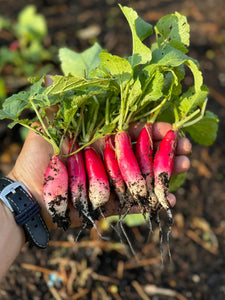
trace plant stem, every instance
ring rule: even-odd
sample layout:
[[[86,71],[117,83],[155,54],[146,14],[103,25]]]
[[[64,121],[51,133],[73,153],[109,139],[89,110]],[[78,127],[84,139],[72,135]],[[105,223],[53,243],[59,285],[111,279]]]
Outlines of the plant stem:
[[[33,101],[33,99],[30,99],[30,102],[40,122],[42,127],[44,130],[48,138],[47,140],[50,142],[53,147],[53,150],[55,154],[59,154],[60,152],[60,148],[59,148],[50,134],[41,116],[38,110]],[[44,135],[43,136],[44,138]]]
[[[126,87],[124,92],[124,89],[122,85],[120,86],[121,94],[121,103],[120,116],[118,124],[118,129],[121,130],[122,130],[125,117],[126,111],[126,104],[127,96],[129,88],[129,82],[126,82]]]
[[[174,123],[174,126],[173,127],[177,129],[182,127],[186,127],[185,126],[189,120],[193,119],[196,115],[200,113],[200,109],[198,109],[195,111],[190,115],[184,119],[183,119],[178,122]],[[195,119],[196,120],[191,121],[192,125],[198,121],[199,119],[199,117]],[[202,114],[200,117],[202,118]]]
[[[109,105],[109,98],[107,98],[106,101],[106,106],[105,119],[105,123],[107,126],[110,122],[110,119],[109,114],[110,116],[109,112],[109,108],[110,110]]]

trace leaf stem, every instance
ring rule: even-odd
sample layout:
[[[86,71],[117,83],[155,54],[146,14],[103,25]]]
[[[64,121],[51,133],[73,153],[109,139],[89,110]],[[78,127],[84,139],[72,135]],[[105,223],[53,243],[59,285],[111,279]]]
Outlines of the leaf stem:
[[[99,107],[99,102],[96,96],[93,96],[94,102],[95,100],[96,108],[94,114],[93,119],[87,133],[85,135],[84,141],[88,142],[90,139],[93,133],[96,123],[98,115]]]
[[[44,130],[48,138],[49,139],[45,139],[49,141],[47,142],[50,142],[53,147],[53,150],[55,154],[59,154],[60,152],[60,148],[59,148],[50,134],[41,116],[38,110],[33,101],[33,99],[30,99],[30,102],[40,122],[42,127]]]
[[[189,124],[187,122],[192,119],[198,114],[201,112],[199,108],[196,110],[190,115],[184,119],[180,120],[179,122],[175,122],[173,126],[176,129],[183,127],[185,127],[186,124]],[[199,117],[195,119],[196,120],[191,121],[192,125],[198,121],[199,119]],[[201,118],[203,117],[201,116],[200,116]]]

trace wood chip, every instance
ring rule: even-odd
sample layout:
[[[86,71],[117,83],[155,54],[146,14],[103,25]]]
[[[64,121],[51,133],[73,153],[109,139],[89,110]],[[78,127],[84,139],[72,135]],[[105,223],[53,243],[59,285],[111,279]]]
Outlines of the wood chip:
[[[144,291],[142,287],[138,282],[139,281],[134,281],[136,280],[132,281],[132,285],[135,289],[141,298],[141,299],[146,300],[150,300],[150,299]]]
[[[124,268],[125,270],[138,268],[140,267],[144,267],[146,266],[155,264],[161,261],[161,256],[157,256],[157,257],[150,258],[142,260],[136,263],[126,263],[124,266]]]
[[[191,230],[187,230],[186,233],[187,236],[203,248],[209,252],[214,255],[218,255],[218,249],[214,247],[211,246],[199,237],[195,232]]]

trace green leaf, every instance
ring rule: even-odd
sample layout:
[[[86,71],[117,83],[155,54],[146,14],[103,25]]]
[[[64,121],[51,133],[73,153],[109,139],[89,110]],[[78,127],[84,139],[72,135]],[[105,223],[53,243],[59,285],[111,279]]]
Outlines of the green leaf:
[[[209,146],[213,144],[216,139],[218,128],[219,119],[218,118],[215,114],[209,111],[206,111],[205,116],[197,123],[191,126],[187,127],[184,128],[184,131],[188,132],[191,136],[192,139],[197,143],[202,145]]]
[[[124,218],[123,223],[125,223],[127,226],[132,227],[140,226],[141,225],[146,224],[146,221],[142,214],[129,214]],[[119,216],[112,216],[107,218],[108,222],[113,223],[113,222],[117,222],[119,220]]]
[[[187,175],[187,173],[183,173],[175,176],[173,176],[170,178],[169,187],[169,192],[174,192],[185,182]]]
[[[133,45],[133,50],[132,55],[129,59],[130,62],[132,66],[133,67],[138,64],[144,64],[151,60],[152,54],[150,48],[149,48],[144,44],[142,42],[146,37],[150,36],[153,32],[152,25],[146,22],[140,18],[136,12],[131,8],[124,6],[119,5],[129,24],[132,33]]]
[[[161,48],[166,47],[164,46],[170,45],[179,50],[185,53],[187,52],[187,47],[189,46],[190,32],[190,27],[185,16],[182,15],[177,12],[173,14],[167,15],[161,18],[157,23],[155,27],[155,30],[157,39],[158,47]]]
[[[146,102],[156,101],[157,100],[161,97],[163,96],[163,91],[162,93],[164,82],[164,78],[163,73],[158,70],[156,70],[154,75],[149,82],[148,81],[144,89],[144,93],[141,105],[146,104]]]
[[[23,110],[30,107],[28,95],[30,95],[26,92],[21,92],[17,94],[15,94],[5,100],[0,111],[0,119],[10,119],[14,120],[17,119]]]
[[[81,91],[86,89],[90,87],[95,87],[107,89],[109,87],[112,80],[110,79],[104,79],[99,78],[87,79],[73,75],[74,76],[68,75],[68,76],[55,75],[50,77],[53,81],[53,82],[46,90],[46,94],[48,95],[52,95],[61,94],[66,92],[70,90],[79,90]]]
[[[43,15],[36,13],[36,7],[33,5],[28,5],[20,12],[18,18],[18,22],[15,28],[17,33],[21,39],[25,41],[27,43],[35,39],[37,40],[41,40],[46,36],[47,32],[47,26],[46,21]]]
[[[0,111],[0,119],[6,119],[16,120],[24,110],[32,107],[30,101],[31,97],[36,102],[39,104],[48,102],[48,97],[42,93],[45,89],[42,85],[43,80],[43,76],[41,79],[34,84],[26,91],[21,92],[17,93],[6,99],[5,100]]]
[[[118,57],[120,56],[113,55],[105,51],[103,51],[100,55],[101,60],[104,65],[109,71],[113,78],[115,78],[118,84],[121,85],[131,79],[133,71],[132,72],[132,68],[129,62],[124,58]]]
[[[137,78],[131,87],[128,94],[127,105],[128,106],[132,109],[132,107],[140,97],[142,93],[142,88],[141,83],[139,79],[138,80]]]
[[[94,45],[81,53],[78,53],[67,48],[63,48],[59,49],[59,56],[61,63],[61,68],[64,74],[66,75],[70,74],[75,75],[81,77],[88,77],[89,73],[99,65],[100,61],[99,55],[102,50],[101,46],[97,43],[94,44]]]
[[[201,107],[202,105],[205,101],[207,97],[208,93],[208,89],[204,84],[199,91],[195,92],[195,87],[190,87],[187,92],[186,92],[181,96],[178,104],[177,105],[179,111],[180,117],[181,119],[184,115],[188,115],[188,113],[193,111],[194,110],[198,107]]]
[[[179,50],[170,45],[167,46],[162,49],[155,49],[152,53],[152,58],[151,65],[164,66],[177,67],[183,64],[187,61],[191,61],[197,64],[197,62],[193,59],[188,56]],[[148,69],[149,65],[145,68]]]

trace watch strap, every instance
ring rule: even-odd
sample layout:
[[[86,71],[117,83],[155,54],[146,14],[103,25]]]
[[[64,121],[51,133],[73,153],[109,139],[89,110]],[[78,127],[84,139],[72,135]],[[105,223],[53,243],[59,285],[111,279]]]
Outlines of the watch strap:
[[[49,232],[47,227],[40,213],[41,212],[41,208],[38,202],[35,200],[33,198],[23,184],[19,182],[15,182],[7,177],[0,178],[0,197],[14,214],[15,219],[16,223],[24,228],[24,229],[27,240],[33,245],[39,248],[45,248],[48,246],[49,238]]]

